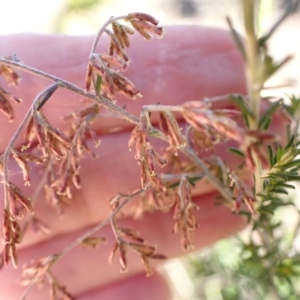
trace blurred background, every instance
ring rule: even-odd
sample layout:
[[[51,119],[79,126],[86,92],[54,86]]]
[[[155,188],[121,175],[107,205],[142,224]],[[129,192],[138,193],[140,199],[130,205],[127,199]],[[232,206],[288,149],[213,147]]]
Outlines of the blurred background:
[[[240,5],[240,0],[126,0],[54,0],[48,1],[30,0],[1,1],[0,35],[24,32],[53,33],[76,35],[95,34],[100,25],[106,21],[110,16],[123,14],[136,11],[145,12],[155,16],[163,25],[176,23],[187,24],[198,24],[210,26],[227,27],[225,17],[230,16],[237,30],[243,35]],[[241,250],[236,239],[231,238],[216,244],[210,248],[181,259],[177,259],[167,262],[161,270],[169,279],[174,291],[174,300],[191,300],[195,299],[220,300],[259,299],[252,289],[256,282],[247,281],[247,266],[240,270],[239,257]],[[295,58],[293,62],[287,65],[269,84],[273,86],[287,82],[289,86],[284,92],[299,92],[299,76],[300,62],[298,53],[300,53],[300,13],[298,12],[285,22],[272,39],[270,45],[271,52],[275,59],[281,59],[288,54],[294,54]],[[287,0],[261,0],[259,26],[262,32],[270,27],[285,6]],[[299,217],[288,211],[279,214],[287,214],[288,223],[286,228],[293,228]],[[268,90],[268,95],[281,93],[279,89]],[[300,251],[299,240],[294,246]]]
[[[7,34],[23,32],[54,33],[69,34],[73,35],[94,34],[99,27],[108,17],[134,11],[148,12],[160,20],[163,25],[176,23],[187,24],[197,24],[227,28],[225,17],[230,16],[237,30],[242,33],[242,28],[240,8],[240,0],[126,0],[54,0],[50,1],[28,0],[12,0],[8,1],[1,1],[2,14],[0,20],[0,34]],[[300,16],[299,12],[283,24],[272,39],[270,45],[271,51],[275,58],[282,59],[287,53],[292,54],[300,53],[300,39],[294,37],[299,36]],[[262,32],[270,27],[272,23],[289,0],[261,0],[259,25]],[[296,60],[286,68],[282,70],[272,85],[283,82],[298,85],[299,78],[291,76],[300,66],[300,61],[295,54]]]

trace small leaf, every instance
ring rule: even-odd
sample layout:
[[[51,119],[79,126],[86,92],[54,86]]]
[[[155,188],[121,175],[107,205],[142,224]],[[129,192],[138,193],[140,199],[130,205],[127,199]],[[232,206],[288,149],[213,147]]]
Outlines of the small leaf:
[[[245,158],[245,156],[243,152],[236,148],[230,147],[229,150],[230,152],[234,153],[243,158]]]
[[[281,169],[288,169],[294,167],[300,167],[300,159],[296,159],[292,161],[280,166]]]
[[[293,136],[290,137],[292,138],[290,138],[288,143],[285,147],[284,149],[286,150],[292,146],[294,142],[295,138],[294,134]]]
[[[266,119],[260,124],[260,128],[264,130],[267,130],[269,127],[272,121],[272,118],[268,118]]]
[[[297,174],[293,173],[272,173],[268,175],[270,176],[268,177],[274,178],[278,177],[283,179],[283,180],[287,182],[290,181],[298,181],[300,180],[300,176],[296,173]]]
[[[231,32],[233,38],[236,44],[236,45],[240,51],[240,52],[245,61],[246,59],[246,54],[243,41],[242,41],[240,36],[236,30],[235,30],[233,26],[230,18],[228,17],[226,17],[226,20]]]
[[[228,97],[228,100],[235,104],[240,110],[243,114],[246,122],[248,123],[248,119],[249,117],[253,119],[253,115],[251,111],[249,109],[247,104],[244,99],[241,95],[237,95],[233,94]]]
[[[204,177],[202,176],[198,176],[194,177],[187,177],[188,182],[193,186],[195,185],[195,181],[196,182]],[[174,188],[179,186],[180,182],[181,181],[178,181],[174,183],[169,185],[168,188]]]
[[[284,189],[279,188],[276,188],[272,189],[271,193],[282,194],[288,195],[288,192]]]
[[[293,185],[281,182],[282,183],[280,183],[275,186],[283,187],[281,188],[286,188],[295,189],[295,186]]]
[[[96,76],[97,76],[94,84],[95,92],[97,96],[100,94],[101,87],[102,83],[102,77],[97,74]]]
[[[283,100],[281,99],[277,101],[273,103],[272,103],[265,113],[261,116],[259,123],[259,128],[263,128],[262,124],[263,126],[269,118],[270,119],[273,114],[282,106]]]
[[[275,166],[274,165],[274,157],[272,148],[269,144],[268,146],[269,160],[271,167]]]
[[[193,186],[195,186],[195,183],[199,180],[203,178],[203,176],[197,176],[195,177],[187,177],[188,182]]]
[[[157,137],[161,135],[161,132],[160,131],[155,129],[151,129],[150,133],[149,131],[150,136]]]
[[[294,56],[290,56],[292,55],[288,56],[279,62],[277,63],[275,63],[271,60],[266,60],[265,63],[265,68],[264,81],[265,81],[281,68],[283,65],[290,61],[293,57]]]
[[[262,193],[257,193],[256,196],[264,198],[266,197],[266,195]]]
[[[277,145],[277,152],[275,156],[274,157],[274,165],[278,162],[280,162],[281,156],[282,158],[283,152],[282,147],[279,145]]]

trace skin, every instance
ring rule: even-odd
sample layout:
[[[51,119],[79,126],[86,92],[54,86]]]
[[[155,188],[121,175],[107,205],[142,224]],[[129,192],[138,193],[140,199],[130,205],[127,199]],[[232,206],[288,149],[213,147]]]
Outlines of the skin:
[[[229,33],[223,30],[193,26],[169,27],[163,40],[143,41],[136,33],[132,38],[132,45],[128,52],[132,62],[128,70],[125,74],[141,91],[143,98],[133,102],[120,97],[117,103],[122,107],[126,102],[126,108],[138,117],[141,105],[157,103],[176,105],[189,100],[201,99],[231,93],[246,93],[246,87],[242,60]],[[110,215],[106,200],[121,192],[127,192],[140,186],[140,171],[132,153],[128,152],[127,145],[132,126],[118,119],[108,117],[94,124],[101,140],[101,146],[93,151],[99,156],[98,160],[84,159],[81,167],[82,189],[74,192],[73,203],[66,210],[65,217],[61,220],[42,200],[37,202],[36,213],[38,217],[51,226],[51,234],[27,235],[18,252],[20,265],[33,259],[58,252],[93,225]],[[79,300],[88,299],[171,299],[171,295],[166,281],[158,273],[149,278],[145,276],[140,260],[136,254],[128,252],[129,272],[120,274],[117,257],[109,267],[106,261],[114,241],[110,227],[106,226],[97,234],[108,241],[96,250],[78,248],[72,251],[53,268],[55,274]],[[58,76],[83,87],[88,56],[93,39],[92,37],[48,36],[28,34],[1,37],[0,53],[5,55],[17,52],[19,58],[27,64]],[[200,227],[196,232],[195,240],[196,248],[207,246],[240,230],[245,226],[245,221],[240,217],[233,215],[228,208],[213,205],[216,195],[212,187],[202,184],[197,186],[194,199],[201,208],[196,214]],[[175,258],[186,253],[181,248],[179,235],[171,234],[174,223],[172,214],[153,213],[145,215],[143,219],[133,220],[130,216],[130,210],[126,209],[126,215],[117,223],[124,228],[136,228],[147,239],[150,245],[157,245],[158,252]],[[7,142],[36,94],[48,86],[50,82],[19,71],[22,81],[18,90],[12,90],[16,96],[22,96],[24,103],[16,109],[16,121],[9,125],[4,117],[0,117],[0,128],[6,128],[1,132],[0,153],[4,151]],[[77,96],[67,91],[58,90],[45,107],[46,114],[53,123],[62,129],[67,125],[59,118],[81,106]],[[21,268],[14,270],[11,266],[0,272],[0,299],[18,299],[24,289],[16,284],[16,280],[20,278]],[[11,164],[11,179],[21,187],[23,185],[18,167]],[[232,168],[236,163],[223,146],[218,149],[218,155],[222,156]],[[41,289],[33,288],[31,294],[32,299],[44,299],[48,292],[47,288]],[[100,43],[99,52],[105,53],[107,44],[105,38]],[[33,186],[40,176],[33,166],[32,171]],[[117,133],[110,133],[116,126],[120,128]],[[227,107],[229,103],[223,102],[220,106]],[[23,188],[29,195],[32,189]],[[280,123],[278,117],[274,126]]]

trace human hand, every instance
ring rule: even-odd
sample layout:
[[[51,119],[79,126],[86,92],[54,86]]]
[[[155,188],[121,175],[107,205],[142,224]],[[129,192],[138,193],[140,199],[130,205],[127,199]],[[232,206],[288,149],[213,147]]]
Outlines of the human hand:
[[[125,75],[141,90],[143,98],[133,102],[123,99],[118,100],[118,105],[122,106],[126,103],[128,111],[138,116],[142,105],[156,103],[177,105],[186,101],[234,93],[246,94],[246,90],[242,60],[229,33],[222,30],[192,26],[186,27],[179,26],[167,28],[166,36],[160,41],[143,42],[138,36],[133,38],[129,53],[132,62]],[[101,140],[101,146],[95,151],[99,157],[96,161],[84,158],[81,169],[82,188],[74,193],[71,205],[66,208],[65,217],[61,220],[41,199],[36,202],[36,215],[51,228],[51,234],[34,236],[29,233],[18,251],[20,266],[34,258],[38,258],[59,252],[91,226],[109,216],[110,212],[106,201],[119,192],[126,192],[138,187],[140,180],[140,172],[132,153],[128,152],[127,145],[131,129],[131,125],[115,118],[105,118],[94,124]],[[147,279],[138,257],[133,253],[128,253],[129,272],[120,275],[118,262],[108,265],[107,258],[114,242],[114,238],[109,227],[105,227],[97,235],[106,237],[107,242],[95,250],[78,248],[72,251],[53,267],[53,272],[57,277],[77,299],[170,299],[170,293],[165,281],[157,274]],[[58,76],[83,87],[88,55],[92,41],[91,37],[23,35],[3,36],[0,53],[5,55],[15,52],[27,64]],[[195,241],[197,249],[209,245],[220,239],[235,233],[245,226],[245,220],[232,214],[228,208],[214,205],[216,194],[211,187],[199,184],[197,188],[197,194],[194,199],[201,209],[195,214],[201,227],[196,231]],[[159,252],[171,257],[182,255],[178,236],[172,233],[173,224],[172,215],[159,213],[146,214],[142,220],[133,220],[127,215],[119,222],[127,228],[135,228],[152,244],[156,244]],[[49,85],[47,81],[19,72],[23,79],[19,91],[13,93],[22,96],[24,103],[16,109],[16,119],[11,127],[3,117],[0,126],[6,130],[1,133],[0,153],[4,151],[5,145],[36,94]],[[78,96],[59,89],[45,106],[45,113],[60,129],[66,125],[59,118],[80,106]],[[22,293],[23,288],[16,285],[16,280],[20,278],[21,268],[16,270],[10,267],[0,272],[0,299],[17,299]],[[32,289],[29,299],[46,299],[48,291],[46,287],[42,289]],[[218,151],[230,166],[234,165],[234,160],[222,146]],[[21,186],[22,182],[18,175],[18,168],[13,166],[11,172],[14,181]],[[40,175],[32,169],[33,185]],[[115,127],[119,128],[117,133],[111,133]]]

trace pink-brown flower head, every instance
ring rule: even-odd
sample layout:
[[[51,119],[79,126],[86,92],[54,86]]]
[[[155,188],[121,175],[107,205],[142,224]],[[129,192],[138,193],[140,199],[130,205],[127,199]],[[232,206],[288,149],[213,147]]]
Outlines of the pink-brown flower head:
[[[30,171],[28,163],[28,161],[31,161],[39,164],[43,162],[44,161],[40,158],[28,153],[26,154],[21,153],[15,150],[12,151],[12,156],[13,156],[15,160],[18,164],[22,171],[24,182],[25,180],[25,184],[23,185],[30,185],[30,174],[29,176]]]
[[[117,38],[111,31],[107,30],[104,31],[110,36],[109,54],[109,55],[113,55],[115,52],[118,57],[126,62],[130,60],[129,59],[124,49],[121,44]]]
[[[27,286],[34,282],[38,283],[42,282],[43,279],[45,275],[49,270],[50,268],[55,262],[59,256],[57,254],[53,254],[53,255],[41,258],[40,259],[31,261],[29,264],[23,266],[21,285],[23,286]]]
[[[128,271],[127,270],[127,262],[126,251],[126,247],[124,243],[121,243],[119,247],[120,262],[121,270],[119,271],[124,272]]]
[[[115,87],[112,76],[111,72],[108,69],[104,74],[103,79],[103,83],[102,88],[107,98],[113,102],[115,102]]]
[[[99,55],[92,54],[90,57],[90,64],[92,68],[92,70],[96,72],[99,76],[103,77],[105,73],[105,66],[102,61]]]
[[[139,243],[129,242],[129,246],[137,252],[142,255],[146,257],[151,257],[151,255],[154,255],[156,251],[156,247],[152,246],[149,246],[142,243]]]
[[[12,234],[11,221],[12,223],[11,218],[10,211],[6,209],[4,209],[3,212],[3,234],[4,238],[3,242],[6,243],[10,243],[11,241]]]
[[[125,60],[120,59],[107,55],[91,55],[90,62],[92,66],[94,71],[102,78],[102,93],[106,95],[109,100],[113,101],[115,100],[114,93],[118,92],[132,99],[136,99],[136,96],[141,96],[140,93],[133,84],[133,83],[117,71],[116,71],[108,67],[110,64],[121,67],[124,69],[127,65],[128,59],[124,61]]]
[[[188,138],[189,143],[193,149],[197,152],[208,151],[214,151],[215,149],[215,145],[216,145],[226,140],[226,138],[219,134],[214,128],[207,126],[203,126],[202,130],[200,130],[200,126],[198,126],[196,130],[194,127],[191,127],[189,131]]]
[[[152,16],[148,14],[144,13],[136,12],[134,13],[129,13],[128,15],[128,19],[135,19],[143,21],[148,22],[154,25],[158,25],[159,21]]]
[[[90,124],[94,121],[98,113],[98,104],[94,109],[90,105],[90,112],[83,117],[78,120],[75,119],[72,128],[72,132],[68,135],[72,138],[72,142],[75,146],[71,152],[69,152],[69,156],[72,162],[73,170],[79,170],[76,161],[80,158],[84,156],[85,152],[89,154],[93,159],[97,159],[97,155],[92,152],[87,144],[88,138],[92,138],[95,148],[99,146],[101,142],[96,133]],[[85,111],[86,113],[89,111],[88,106]],[[78,115],[82,115],[79,111]],[[77,118],[76,113],[75,114],[75,118]]]
[[[18,164],[22,171],[23,177],[24,182],[25,180],[25,184],[23,185],[30,185],[30,173],[29,166],[25,158],[22,154],[17,151],[12,151],[12,156],[13,156],[15,160]]]
[[[120,234],[139,243],[144,243],[145,241],[144,239],[140,237],[139,233],[135,230],[127,228],[119,228],[118,230]]]
[[[14,243],[13,243],[8,246],[10,246],[9,249],[9,255],[11,259],[12,264],[15,269],[18,267],[18,258],[16,250],[16,247]]]
[[[128,34],[133,34],[134,32],[133,30],[125,25],[123,25],[118,22],[112,22],[112,26],[113,32],[115,36],[118,40],[120,44],[123,48],[128,48],[130,45]]]
[[[237,212],[239,212],[240,207],[242,202],[244,203],[252,214],[252,215],[256,215],[257,213],[255,207],[254,208],[255,198],[253,192],[249,186],[244,182],[232,171],[229,175],[230,182],[230,186],[233,192],[233,196],[235,197],[235,202],[233,206],[233,210]]]
[[[79,119],[87,119],[90,121],[95,119],[99,112],[99,106],[97,103],[93,103],[93,104],[88,105],[77,111],[73,113],[72,114],[73,117]]]
[[[198,206],[192,202],[191,197],[191,189],[189,181],[186,177],[182,177],[178,190],[178,194],[179,198],[174,210],[174,216],[175,222],[173,232],[176,233],[180,231],[182,235],[182,243],[183,249],[194,249],[194,232],[198,227],[194,213],[194,211],[198,209]]]
[[[128,144],[129,151],[132,151],[132,149],[134,146],[134,145],[138,143],[141,144],[141,129],[140,125],[136,125],[138,126],[135,126],[131,133],[128,143]]]
[[[105,242],[106,239],[101,237],[88,237],[84,239],[81,243],[82,246],[90,248],[98,248],[98,246],[104,242]]]
[[[94,54],[90,55],[90,60],[87,68],[85,86],[86,91],[90,91],[99,92],[97,86],[95,86],[97,81],[98,80],[96,80],[98,76],[102,79],[105,73],[104,69],[104,65],[103,65],[101,60],[98,55]],[[99,87],[102,88],[102,85]]]
[[[138,31],[146,40],[150,40],[153,38],[153,34],[154,35],[159,38],[162,38],[164,31],[162,27],[154,25],[151,23],[146,22],[141,20],[134,19],[130,19],[129,21],[136,31]]]
[[[34,212],[30,199],[24,195],[22,191],[17,186],[10,182],[9,185],[8,190],[9,200],[8,198],[9,203],[16,203],[18,206],[18,203],[22,204],[22,206],[26,209],[29,214],[33,214]],[[9,212],[12,214],[15,212],[13,210]],[[18,212],[17,215],[14,217],[19,217]]]
[[[132,132],[131,136],[129,140],[129,151],[133,148],[134,144],[136,152],[135,157],[141,167],[141,185],[143,189],[146,189],[148,183],[151,183],[155,189],[165,190],[166,188],[162,181],[160,177],[155,170],[155,166],[158,165],[161,167],[165,165],[166,162],[161,157],[152,147],[147,138],[145,130],[146,124],[141,123],[135,127]]]
[[[115,89],[120,93],[131,99],[135,100],[137,96],[140,97],[141,97],[141,95],[139,91],[130,80],[129,80],[121,74],[118,72],[112,70],[111,73],[112,78],[114,86]]]
[[[52,189],[53,188],[56,188],[56,192],[58,195],[65,196],[69,199],[71,199],[72,198],[71,187],[73,173],[72,169],[68,168],[70,169],[66,169],[62,175],[55,181],[51,184]]]
[[[42,149],[50,149],[56,157],[58,159],[65,158],[67,154],[71,149],[73,145],[71,141],[67,138],[65,134],[64,134],[56,128],[51,125],[41,111],[37,111],[34,117],[35,132],[39,143]],[[47,152],[43,151],[45,156],[47,156]]]
[[[173,112],[165,111],[164,112],[160,112],[159,117],[160,115],[159,123],[161,131],[166,135],[168,139],[170,144],[174,149],[178,149],[186,146],[186,142],[182,135],[177,121],[172,113]]]
[[[115,52],[115,48],[114,44],[112,40],[110,40],[108,48],[108,55],[113,56]]]
[[[48,234],[50,234],[51,231],[49,227],[42,221],[38,218],[34,216],[33,216],[30,221],[31,229],[34,234],[37,234],[42,232]]]
[[[54,208],[59,216],[62,216],[64,213],[64,206],[65,202],[63,196],[57,194],[57,189],[54,187],[49,186],[51,185],[45,184],[44,187],[45,196],[47,203],[49,203],[50,206]]]
[[[182,113],[183,117],[185,118],[188,123],[196,129],[202,131],[204,126],[212,127],[214,129],[222,136],[228,139],[232,139],[242,144],[245,138],[245,133],[243,129],[239,127],[237,123],[233,120],[225,116],[221,115],[219,110],[217,115],[213,110],[206,109],[205,105],[196,103],[199,101],[189,101],[182,105],[184,109]]]
[[[7,65],[1,64],[0,65],[0,75],[3,76],[3,77],[9,85],[18,86],[20,79],[18,75],[13,69],[12,67]],[[11,56],[7,56],[6,59],[12,60],[12,58]]]
[[[114,67],[122,69],[124,71],[126,70],[129,64],[129,61],[125,61],[116,57],[109,55],[105,54],[101,54],[100,57],[103,62],[105,62],[108,67]]]
[[[58,160],[62,158],[66,158],[67,154],[71,149],[72,148],[72,144],[65,135],[58,131],[54,128],[48,128],[46,131],[46,141],[48,144],[50,150],[51,150]]]
[[[4,263],[5,266],[7,267],[9,265],[10,257],[10,244],[5,244],[2,256]]]
[[[35,124],[33,114],[30,118],[26,127],[26,129],[24,137],[24,141],[22,144],[22,146],[21,151],[25,151],[25,150],[29,149],[30,146],[36,134],[35,129]]]
[[[14,118],[14,112],[10,102],[11,101],[15,102],[17,104],[21,103],[21,99],[18,98],[14,96],[10,93],[6,92],[5,90],[0,87],[0,110],[5,116],[9,117],[9,122],[12,122]]]
[[[108,260],[109,264],[111,264],[114,257],[116,253],[119,248],[119,244],[117,241],[113,246],[110,252]]]
[[[87,67],[85,83],[85,89],[86,91],[90,91],[91,89],[93,78],[93,68],[91,63],[89,63]]]

